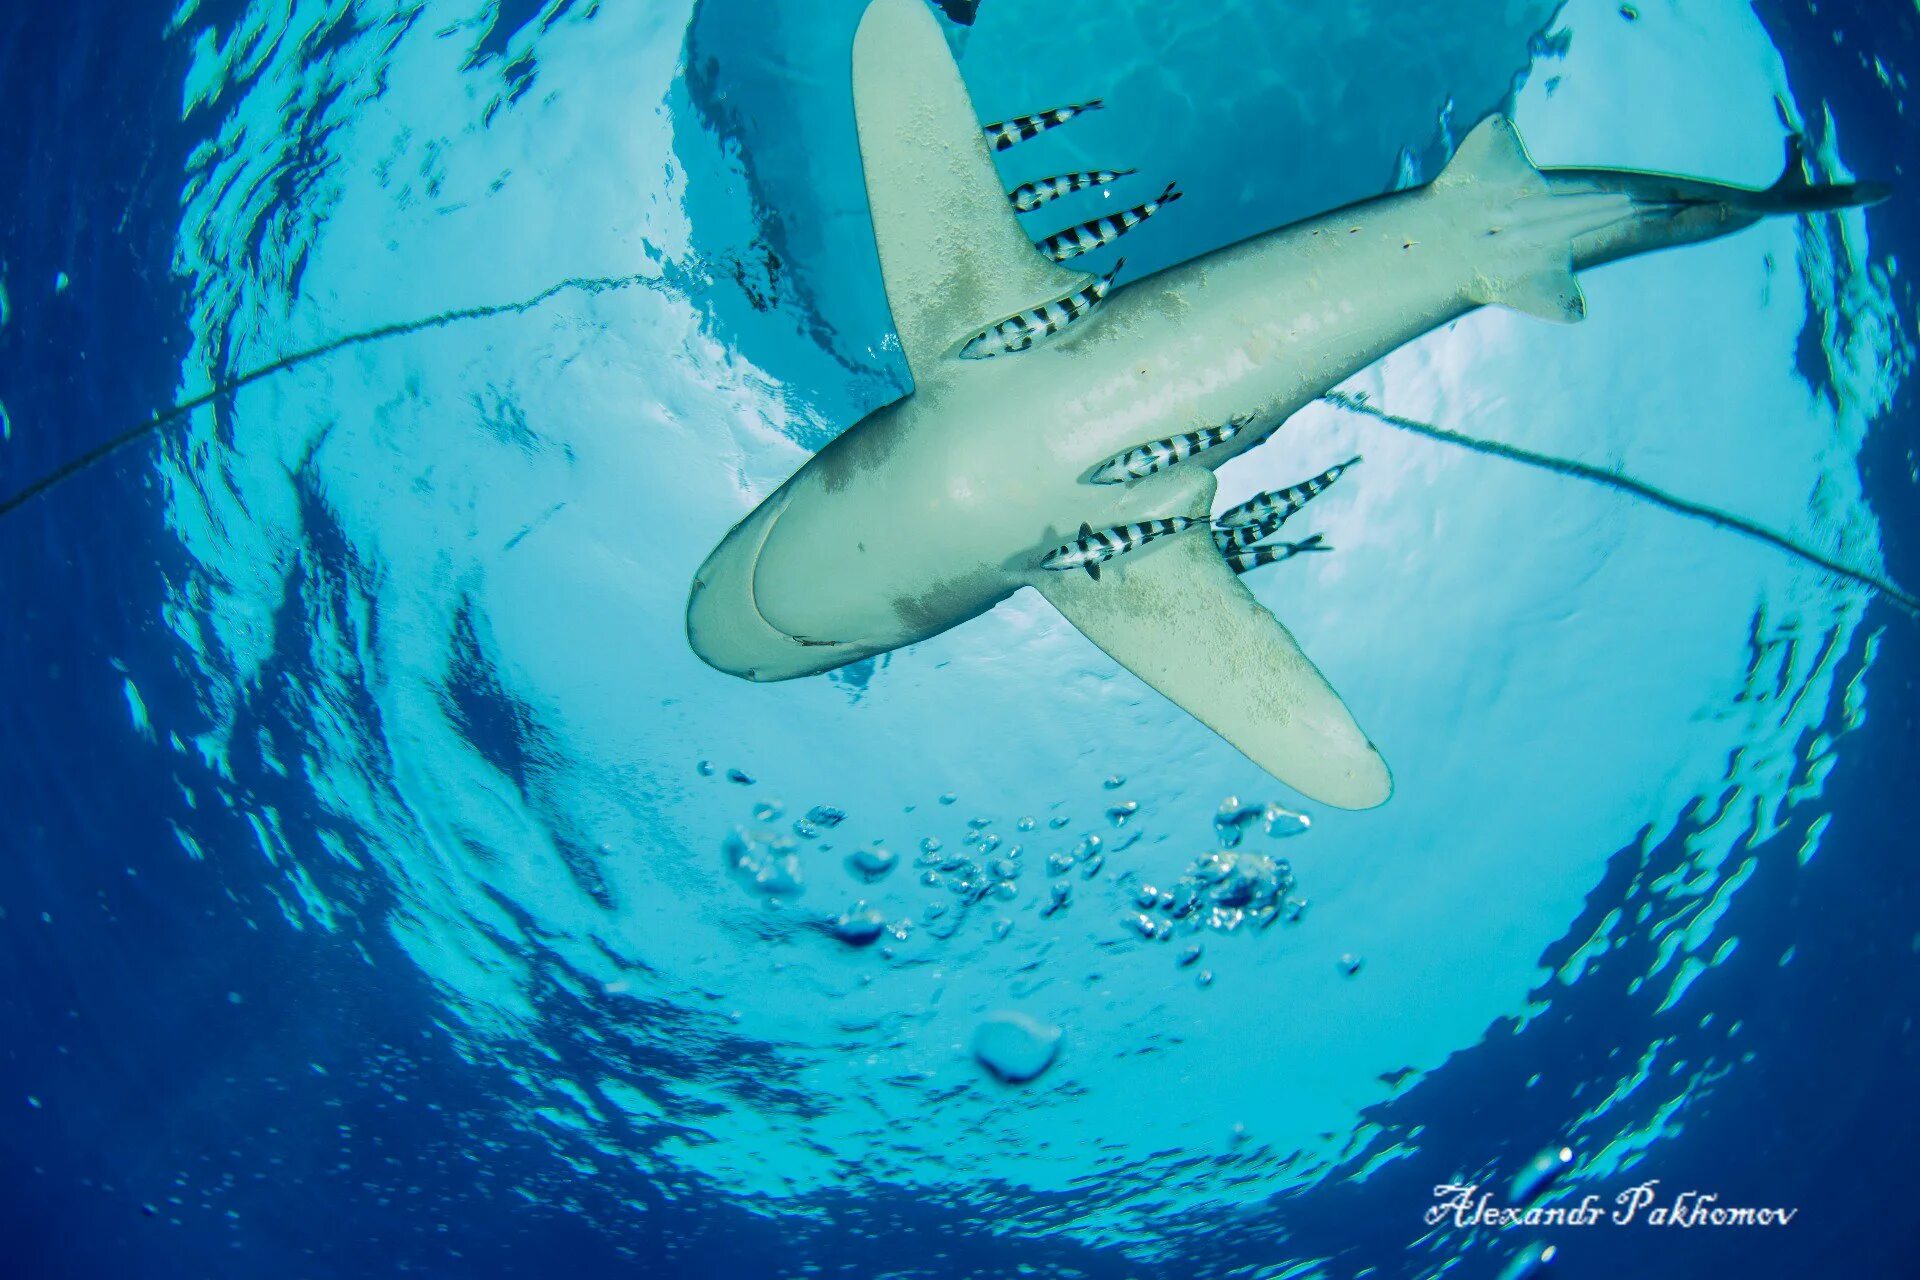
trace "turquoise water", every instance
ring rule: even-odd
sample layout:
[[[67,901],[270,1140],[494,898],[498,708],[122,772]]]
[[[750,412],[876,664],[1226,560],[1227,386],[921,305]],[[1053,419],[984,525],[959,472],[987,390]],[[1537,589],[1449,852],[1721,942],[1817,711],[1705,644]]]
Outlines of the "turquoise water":
[[[1571,1151],[1551,1195],[1605,1194],[1685,1168],[1767,1204],[1859,1162],[1844,1150],[1788,1158],[1694,1137],[1827,1103],[1741,1093],[1787,1045],[1766,994],[1850,907],[1813,879],[1824,864],[1912,848],[1903,829],[1836,838],[1836,777],[1912,765],[1911,620],[1864,587],[1726,530],[1320,403],[1220,477],[1229,503],[1361,453],[1367,462],[1311,510],[1334,552],[1253,579],[1394,763],[1394,801],[1360,815],[1308,806],[1109,661],[1031,594],[949,634],[818,679],[755,687],[702,666],[683,638],[687,582],[715,541],[824,442],[907,388],[873,259],[845,77],[857,3],[243,4],[187,4],[165,22],[167,127],[151,153],[177,306],[142,413],[214,394],[114,461],[151,545],[137,574],[87,556],[127,629],[72,676],[116,700],[101,748],[147,779],[121,831],[61,860],[35,836],[0,930],[32,931],[48,893],[87,901],[94,867],[203,885],[207,953],[236,957],[228,933],[271,936],[271,972],[355,972],[286,1011],[310,1036],[233,1030],[153,1099],[221,1085],[319,1115],[338,1076],[398,1097],[353,1140],[391,1245],[344,1261],[320,1237],[355,1237],[368,1197],[313,1181],[329,1150],[234,1147],[218,1107],[186,1123],[209,1152],[93,1169],[242,1274],[382,1274],[375,1257],[434,1274],[488,1274],[445,1218],[570,1224],[652,1274],[1113,1274],[1268,1277],[1497,1269],[1535,1239],[1653,1275],[1826,1247],[1817,1217],[1786,1247],[1733,1231],[1680,1256],[1605,1229],[1557,1236],[1423,1223],[1437,1180],[1507,1182],[1541,1148]],[[1505,105],[1540,164],[1634,166],[1764,186],[1778,171],[1783,118],[1806,132],[1820,173],[1881,177],[1905,76],[1801,19],[1730,4],[1519,3],[1366,13],[1344,4],[1176,6],[988,1],[949,34],[983,118],[1100,95],[1108,109],[1009,154],[1003,176],[1131,164],[1187,193],[1126,244],[1141,274],[1322,209],[1430,178],[1472,122]],[[1895,249],[1914,224],[1895,206],[1787,221],[1588,274],[1589,320],[1571,328],[1483,310],[1392,355],[1346,387],[1396,414],[1632,475],[1876,574],[1912,556],[1911,294]],[[1208,884],[1204,855],[1232,849],[1289,864],[1278,921],[1173,919],[1158,895]],[[10,493],[95,438],[54,432],[55,393],[28,380],[7,385]],[[1011,1010],[1058,1034],[1057,1056],[1022,1085],[982,1069],[977,1028]],[[50,1198],[42,1149],[118,1150],[36,1102],[8,1150]],[[1909,957],[1848,1015],[1896,1022],[1915,994]],[[17,327],[62,296],[10,258],[4,279]],[[144,980],[223,1001],[244,979],[157,966]],[[362,985],[407,995],[361,1040]],[[71,965],[18,944],[11,963],[36,985]],[[1224,831],[1222,802],[1305,812]],[[256,1227],[275,1195],[302,1199],[304,1227]],[[846,857],[878,842],[898,867],[870,883]],[[436,1204],[388,1215],[424,1161]],[[79,488],[36,498],[77,527],[88,521]],[[94,307],[113,305],[86,260],[64,262]],[[30,1053],[16,1070],[44,1103],[54,1068]],[[1880,1275],[1912,1240],[1882,1237],[1860,1272]],[[10,808],[86,808],[23,783]],[[1882,1096],[1891,1132],[1913,1132],[1911,1102]],[[1875,739],[1883,696],[1906,709]],[[890,1257],[890,1233],[935,1244]]]

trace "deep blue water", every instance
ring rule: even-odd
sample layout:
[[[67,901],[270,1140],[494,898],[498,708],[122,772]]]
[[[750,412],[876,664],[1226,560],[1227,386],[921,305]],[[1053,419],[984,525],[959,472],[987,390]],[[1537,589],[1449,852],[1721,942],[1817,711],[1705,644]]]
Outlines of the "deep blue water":
[[[1291,1180],[1281,1161],[1245,1167],[1245,1193],[1180,1194],[1194,1167],[1086,1161],[1068,1187],[978,1152],[926,1174],[924,1148],[966,1144],[966,1114],[943,1096],[886,1123],[931,1130],[875,1171],[840,1153],[827,1174],[775,1191],[722,1163],[678,1162],[639,1121],[555,1133],[529,1121],[528,1079],[588,1080],[616,1053],[629,1080],[750,1078],[719,1103],[768,1117],[758,1140],[715,1122],[716,1143],[803,1144],[788,1123],[809,1111],[779,1043],[711,1032],[701,1018],[742,998],[720,980],[699,996],[666,982],[629,1013],[563,976],[523,988],[538,1031],[477,1030],[463,991],[389,923],[423,908],[384,861],[329,862],[323,835],[377,844],[302,774],[270,765],[309,730],[319,658],[283,645],[235,683],[253,692],[231,717],[167,613],[209,555],[167,510],[182,474],[222,444],[247,459],[247,408],[216,401],[198,455],[136,442],[0,519],[3,830],[0,889],[0,1274],[27,1277],[690,1275],[1276,1275],[1296,1260],[1333,1275],[1495,1275],[1524,1240],[1556,1239],[1565,1276],[1911,1276],[1920,1262],[1914,1172],[1920,937],[1912,814],[1920,627],[1878,599],[1835,640],[1838,678],[1788,744],[1810,772],[1818,732],[1838,741],[1819,795],[1737,845],[1753,864],[1713,926],[1722,948],[1675,1007],[1655,982],[1662,938],[1630,928],[1573,982],[1551,977],[1611,916],[1661,912],[1660,876],[1689,866],[1691,835],[1722,823],[1734,783],[1626,829],[1550,935],[1513,941],[1542,972],[1515,1009],[1355,1109],[1366,1131],[1327,1171]],[[191,372],[211,348],[230,374],[354,323],[205,318],[209,274],[182,267],[183,179],[220,108],[180,118],[195,31],[233,27],[241,5],[203,6],[170,35],[165,10],[82,3],[69,11],[17,5],[0,18],[0,70],[10,126],[0,133],[0,271],[12,312],[0,333],[0,494],[10,493],[200,389]],[[703,264],[702,334],[751,358],[815,414],[788,430],[806,448],[890,394],[878,306],[857,265],[771,273],[790,293],[768,312],[748,248],[818,262],[844,250],[843,230],[782,226],[811,159],[772,155],[781,122],[765,110],[729,123],[711,95],[716,75],[746,99],[782,62],[744,33],[748,19],[718,1],[654,39],[693,50],[670,86],[692,243],[680,261]],[[1904,192],[1920,139],[1905,77],[1920,75],[1920,29],[1888,5],[1759,5],[1804,116],[1824,105],[1848,168],[1895,182],[1903,195],[1866,215],[1876,261],[1911,262],[1920,244],[1920,210]],[[1432,1231],[1422,1220],[1433,1186],[1469,1174],[1502,1184],[1533,1152],[1568,1139],[1588,1158],[1617,1142],[1638,1155],[1564,1186],[1606,1195],[1643,1178],[1800,1211],[1783,1230]],[[497,613],[468,641],[445,692],[476,752],[532,798],[557,753],[527,669],[498,660]],[[1887,577],[1920,582],[1919,411],[1910,382],[1891,375],[1857,452],[1861,505],[1873,515]],[[329,591],[347,595],[371,536],[335,479],[297,490],[306,575],[260,609],[291,631]],[[565,50],[537,70],[529,33],[606,15],[501,4],[460,36],[507,114],[565,77]],[[1391,149],[1309,177],[1283,215],[1232,206],[1223,165],[1191,178],[1216,219],[1155,250],[1168,260],[1389,183]],[[692,734],[669,750],[679,781],[649,784],[664,831],[701,755],[751,765],[769,789],[792,764],[745,723],[732,743]],[[987,0],[962,62],[984,110],[1043,94],[1051,63],[991,62],[995,0]],[[322,131],[291,141],[266,205],[299,210],[345,148]],[[364,313],[386,319],[529,295],[545,280],[517,275],[497,288],[422,297],[409,280]],[[865,720],[899,667],[850,679],[819,741],[899,730]],[[1663,1076],[1692,1082],[1578,1121],[1652,1045]],[[567,920],[500,889],[495,927],[535,950]],[[698,169],[700,149],[728,132],[749,160],[739,187]],[[1105,1112],[1121,1134],[1140,1112],[1203,1110],[1185,1097],[1144,1093]],[[875,805],[931,801],[917,776],[871,782]],[[288,835],[268,857],[241,813],[266,805]],[[1898,270],[1887,290],[1910,349],[1917,299]],[[1416,155],[1433,141],[1384,116],[1367,127]],[[307,234],[263,215],[222,245]],[[843,46],[856,5],[820,17],[820,48]],[[1547,857],[1586,821],[1570,804],[1565,823],[1534,830]],[[1283,7],[1250,5],[1243,20],[1285,40]],[[406,371],[354,365],[340,398]],[[1753,670],[1820,634],[1757,641]],[[1101,803],[1095,771],[1058,784],[1084,807]],[[1868,713],[1851,727],[1839,687],[1859,676]],[[1198,1091],[1221,1066],[1196,1050],[1180,1069]],[[187,741],[221,720],[221,746],[166,750],[170,730]],[[1075,1221],[1087,1203],[1119,1205],[1112,1231]],[[1497,913],[1500,889],[1467,880],[1459,894]],[[1100,54],[1124,47],[1129,24],[1109,14]],[[1173,46],[1159,74],[1206,80]],[[1126,1179],[1171,1179],[1135,1206]],[[1447,830],[1407,856],[1452,857]],[[652,927],[646,947],[705,946]],[[1307,99],[1303,118],[1363,108]],[[845,108],[823,72],[822,116]],[[1179,792],[1219,799],[1210,775]],[[130,679],[152,734],[129,717]],[[711,542],[734,513],[688,536]],[[510,336],[488,358],[516,361]]]

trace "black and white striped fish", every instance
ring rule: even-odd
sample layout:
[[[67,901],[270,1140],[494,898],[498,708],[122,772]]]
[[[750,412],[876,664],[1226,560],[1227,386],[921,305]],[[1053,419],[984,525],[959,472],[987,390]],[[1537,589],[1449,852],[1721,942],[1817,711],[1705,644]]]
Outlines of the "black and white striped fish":
[[[1040,241],[1037,247],[1054,261],[1061,262],[1106,246],[1146,220],[1166,205],[1182,197],[1175,184],[1170,182],[1159,197],[1135,207],[1073,226]]]
[[[1066,106],[989,124],[983,127],[983,133],[994,150],[1002,151],[1060,125],[1083,113],[1101,109],[1105,103],[1100,99],[1094,99],[1084,103]]]
[[[1239,548],[1245,548],[1261,542],[1278,531],[1281,526],[1304,506],[1304,502],[1296,501],[1278,509],[1259,523],[1223,528],[1216,525],[1212,531],[1216,544],[1223,553]]]
[[[1334,549],[1322,542],[1323,535],[1315,534],[1303,541],[1292,543],[1283,542],[1230,550],[1224,553],[1226,561],[1235,574],[1243,574],[1255,568],[1287,560],[1305,552],[1325,552]]]
[[[969,338],[958,351],[961,358],[982,359],[1026,350],[1037,342],[1053,336],[1083,317],[1099,305],[1106,297],[1125,262],[1121,258],[1107,275],[1082,289],[1034,309],[1016,314]]]
[[[1095,581],[1099,579],[1099,565],[1115,557],[1135,550],[1153,540],[1204,525],[1207,521],[1198,517],[1171,517],[1132,523],[1095,531],[1084,521],[1075,540],[1048,553],[1041,561],[1041,568],[1057,571],[1084,569]]]
[[[1235,416],[1227,423],[1172,437],[1155,440],[1127,450],[1104,461],[1088,478],[1095,484],[1116,484],[1143,478],[1227,442],[1241,433],[1254,420],[1249,416]]]
[[[1362,461],[1359,455],[1296,484],[1259,494],[1219,515],[1213,521],[1216,528],[1229,529],[1271,523],[1274,529],[1307,502],[1331,486],[1344,472]]]
[[[1305,503],[1289,503],[1257,524],[1236,524],[1230,531],[1213,525],[1213,545],[1224,551],[1232,551],[1237,547],[1249,547],[1274,535]]]
[[[1137,169],[1083,171],[1057,175],[1025,183],[1008,193],[1009,201],[1018,212],[1033,212],[1053,200],[1079,191],[1105,186],[1121,178],[1135,174]]]

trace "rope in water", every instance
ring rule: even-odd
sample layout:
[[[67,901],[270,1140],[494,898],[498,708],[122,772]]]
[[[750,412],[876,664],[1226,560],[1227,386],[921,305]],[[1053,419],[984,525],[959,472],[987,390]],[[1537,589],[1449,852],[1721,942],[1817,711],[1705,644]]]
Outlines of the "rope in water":
[[[527,312],[565,293],[599,294],[657,282],[657,277],[637,274],[601,277],[569,277],[523,300],[460,308],[350,333],[292,353],[246,371],[153,415],[150,419],[113,436],[0,500],[0,518],[7,516],[56,486],[197,410],[258,381],[342,350],[466,321]],[[1438,442],[1598,484],[1688,518],[1697,519],[1756,540],[1872,590],[1919,618],[1920,599],[1879,574],[1855,568],[1737,515],[1685,499],[1616,471],[1466,434],[1386,412],[1348,393],[1336,391],[1321,397],[1326,403]]]
[[[346,349],[465,321],[527,312],[568,291],[596,294],[657,282],[653,276],[633,274],[609,277],[570,277],[528,298],[512,302],[477,305],[351,333],[284,356],[220,382],[210,390],[181,401],[140,424],[111,437],[0,500],[0,517],[4,517],[47,491],[123,449],[154,434],[196,410],[263,379]]]
[[[1848,580],[1866,586],[1916,617],[1920,617],[1920,600],[1890,580],[1872,572],[1855,568],[1747,519],[1676,495],[1616,471],[1499,442],[1485,440],[1421,421],[1391,414],[1347,393],[1336,391],[1321,397],[1327,403],[1429,439],[1607,487],[1687,518],[1700,520],[1766,544]]]

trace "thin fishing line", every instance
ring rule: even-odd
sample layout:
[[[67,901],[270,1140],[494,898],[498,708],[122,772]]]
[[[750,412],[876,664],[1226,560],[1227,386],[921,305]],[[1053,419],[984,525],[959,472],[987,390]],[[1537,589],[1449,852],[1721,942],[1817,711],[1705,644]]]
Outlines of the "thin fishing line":
[[[0,501],[1,519],[66,480],[204,406],[260,380],[342,350],[462,322],[527,312],[566,292],[599,294],[657,282],[654,276],[637,273],[611,277],[569,277],[523,300],[461,308],[347,334],[245,371],[175,405],[93,447]],[[1607,487],[1681,515],[1752,538],[1876,592],[1920,618],[1920,600],[1886,578],[1847,565],[1742,517],[1679,497],[1615,471],[1476,437],[1387,412],[1338,390],[1321,397],[1329,404],[1429,439]]]
[[[1543,454],[1509,444],[1481,439],[1414,419],[1393,415],[1345,392],[1333,391],[1320,398],[1329,404],[1427,438],[1603,486],[1653,504],[1681,516],[1700,520],[1764,543],[1839,576],[1871,589],[1920,619],[1920,600],[1886,578],[1848,565],[1742,517],[1677,496],[1626,475],[1585,463]]]
[[[262,379],[349,348],[470,320],[486,319],[529,311],[566,292],[579,292],[592,295],[658,282],[656,277],[637,273],[610,277],[569,277],[530,297],[513,302],[476,305],[351,333],[279,358],[216,384],[212,389],[182,401],[86,451],[0,501],[1,519],[55,486],[202,407]]]

